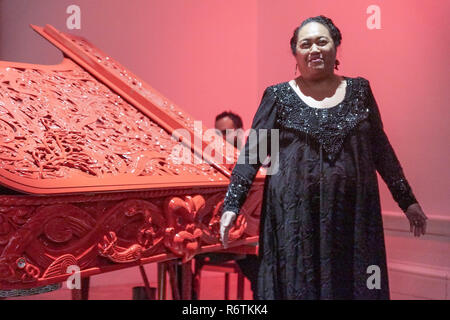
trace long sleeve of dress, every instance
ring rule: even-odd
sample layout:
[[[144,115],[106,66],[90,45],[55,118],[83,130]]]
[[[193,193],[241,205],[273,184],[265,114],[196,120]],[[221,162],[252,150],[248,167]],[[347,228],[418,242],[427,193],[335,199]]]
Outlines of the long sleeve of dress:
[[[383,125],[379,109],[369,83],[369,96],[370,116],[372,131],[371,137],[372,153],[375,163],[376,168],[383,180],[387,185],[394,199],[402,210],[405,212],[410,205],[417,202],[417,201],[408,182],[405,177],[403,170],[383,128]]]
[[[261,102],[255,115],[252,124],[252,129],[240,154],[236,164],[232,172],[230,179],[230,183],[224,200],[223,211],[232,211],[238,214],[245,200],[250,189],[255,176],[262,163],[265,159],[260,158],[259,153],[270,155],[271,137],[271,129],[275,128],[276,118],[276,105],[275,107],[276,96],[273,87],[268,87],[264,92]]]

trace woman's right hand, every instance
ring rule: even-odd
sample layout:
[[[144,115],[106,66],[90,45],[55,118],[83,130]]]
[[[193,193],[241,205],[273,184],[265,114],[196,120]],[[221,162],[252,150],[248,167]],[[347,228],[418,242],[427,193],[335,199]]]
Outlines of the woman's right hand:
[[[235,220],[237,215],[235,212],[230,211],[226,211],[222,214],[220,224],[220,236],[222,244],[225,249],[228,247],[228,242],[229,232]]]
[[[409,221],[410,225],[410,232],[413,232],[415,237],[420,237],[420,235],[425,235],[426,229],[426,220],[428,219],[421,207],[418,203],[415,203],[410,205],[405,213]]]

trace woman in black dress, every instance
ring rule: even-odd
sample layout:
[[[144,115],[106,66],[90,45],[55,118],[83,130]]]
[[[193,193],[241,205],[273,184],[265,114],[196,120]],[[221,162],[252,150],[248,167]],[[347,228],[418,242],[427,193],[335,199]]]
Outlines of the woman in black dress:
[[[339,63],[336,59],[336,50],[342,38],[339,30],[328,17],[319,16],[306,19],[294,32],[291,42],[291,48],[301,74],[297,79],[267,87],[251,127],[256,131],[257,143],[250,143],[248,139],[233,170],[229,187],[225,198],[221,223],[221,239],[224,246],[228,246],[228,233],[245,199],[263,158],[254,163],[248,160],[264,145],[268,148],[272,163],[276,162],[278,169],[266,176],[260,224],[258,285],[257,299],[390,299],[379,191],[376,170],[380,174],[398,205],[406,215],[415,236],[425,234],[426,218],[405,177],[401,166],[384,131],[380,113],[368,80],[361,77],[354,78],[336,75],[334,71]],[[273,134],[259,134],[259,129],[277,129],[279,151],[270,153]]]

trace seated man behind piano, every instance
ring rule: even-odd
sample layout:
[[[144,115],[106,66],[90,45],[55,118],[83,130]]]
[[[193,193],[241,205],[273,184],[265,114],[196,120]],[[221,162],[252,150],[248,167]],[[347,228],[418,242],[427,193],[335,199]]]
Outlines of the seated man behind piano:
[[[253,293],[257,292],[256,291],[258,264],[257,255],[245,254],[240,255],[229,253],[208,253],[204,254],[196,255],[196,259],[207,259],[208,257],[209,262],[216,263],[227,262],[225,261],[235,260],[244,275],[250,282]],[[215,128],[226,138],[228,142],[233,144],[239,151],[243,144],[243,124],[240,116],[231,112],[226,111],[216,116],[215,123]],[[194,292],[193,299],[197,298]]]

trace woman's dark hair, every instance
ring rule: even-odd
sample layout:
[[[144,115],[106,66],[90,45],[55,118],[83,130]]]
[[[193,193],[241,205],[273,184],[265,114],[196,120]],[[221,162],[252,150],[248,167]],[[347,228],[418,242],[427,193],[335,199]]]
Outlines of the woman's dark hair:
[[[321,15],[320,16],[312,17],[308,18],[301,23],[301,25],[296,28],[290,41],[291,50],[293,55],[296,56],[296,49],[298,38],[298,34],[301,28],[308,23],[313,22],[317,22],[322,24],[327,27],[333,40],[336,49],[340,44],[342,40],[342,36],[340,30],[336,27],[331,19]]]

